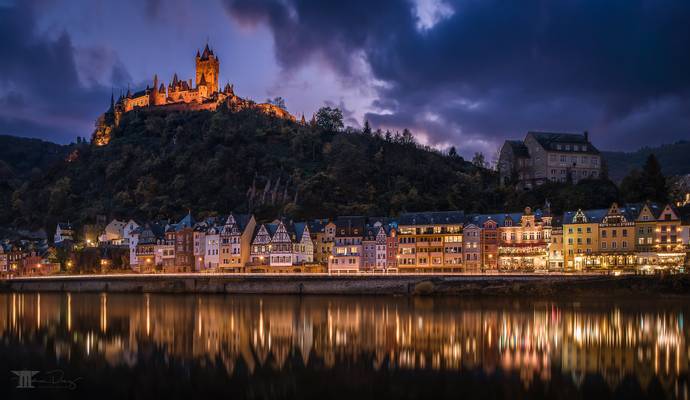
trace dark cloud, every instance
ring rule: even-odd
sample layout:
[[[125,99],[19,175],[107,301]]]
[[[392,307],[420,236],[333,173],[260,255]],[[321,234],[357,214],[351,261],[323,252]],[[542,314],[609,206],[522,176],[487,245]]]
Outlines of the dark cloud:
[[[151,18],[158,18],[161,10],[161,1],[159,0],[146,0],[142,3],[144,3],[145,11],[146,15]]]
[[[422,31],[414,7],[409,1],[367,1],[327,2],[315,0],[225,0],[226,8],[235,19],[246,24],[266,23],[273,32],[277,59],[285,69],[294,69],[315,59],[324,60],[336,71],[345,76],[354,74],[353,57],[363,55],[370,67],[373,79],[385,82],[378,90],[377,111],[366,115],[373,123],[395,127],[410,127],[425,134],[432,143],[453,143],[468,152],[478,149],[488,150],[507,137],[521,137],[527,129],[543,129],[577,131],[589,129],[602,148],[626,148],[671,141],[688,136],[690,122],[690,50],[690,2],[679,0],[660,3],[643,0],[618,1],[570,0],[556,2],[537,0],[507,2],[461,0],[444,2],[444,14]]]
[[[17,5],[0,7],[0,61],[0,104],[4,104],[0,111],[0,134],[41,137],[64,142],[72,140],[77,136],[87,136],[96,116],[108,105],[110,90],[91,79],[111,67],[103,64],[87,63],[93,67],[86,72],[87,84],[81,82],[75,61],[76,53],[69,35],[65,32],[54,38],[38,35],[32,2],[18,2]],[[111,74],[121,80],[126,80],[129,74],[120,66]],[[98,50],[84,53],[97,60],[100,54]]]

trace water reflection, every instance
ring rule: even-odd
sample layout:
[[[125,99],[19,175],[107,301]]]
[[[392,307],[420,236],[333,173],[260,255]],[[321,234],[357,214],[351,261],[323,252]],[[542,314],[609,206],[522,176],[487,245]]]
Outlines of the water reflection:
[[[644,394],[652,382],[660,386],[665,396],[688,399],[689,330],[683,321],[689,307],[684,301],[656,303],[653,307],[637,302],[622,302],[611,304],[508,301],[472,301],[452,299],[276,297],[272,296],[257,297],[84,294],[42,294],[0,294],[0,333],[3,355],[39,344],[61,366],[92,365],[96,368],[121,367],[132,369],[146,357],[159,353],[167,364],[196,362],[200,365],[223,369],[228,376],[237,375],[238,364],[249,379],[260,371],[271,371],[278,376],[293,376],[302,370],[331,371],[330,378],[354,371],[383,374],[393,371],[426,371],[419,379],[427,379],[434,374],[452,372],[458,377],[469,371],[521,386],[522,394],[535,385],[543,386],[554,380],[569,382],[577,393],[588,375],[600,377],[612,394],[627,379],[634,379]]]

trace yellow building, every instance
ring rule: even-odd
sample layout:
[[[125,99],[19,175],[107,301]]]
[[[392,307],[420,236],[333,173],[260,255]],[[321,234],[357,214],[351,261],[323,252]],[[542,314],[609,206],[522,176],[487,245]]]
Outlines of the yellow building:
[[[426,212],[424,213],[408,213],[400,215],[398,234],[398,254],[397,259],[399,272],[463,272],[463,255],[462,251],[463,237],[463,227],[465,216],[463,212]]]
[[[638,213],[638,207],[632,206],[621,209],[615,201],[611,206],[599,225],[599,245],[593,260],[593,265],[587,266],[592,269],[613,270],[635,270],[636,266],[635,245],[635,218]]]
[[[320,264],[328,265],[329,256],[332,255],[336,226],[333,222],[325,219],[318,219],[309,222],[309,230],[312,236],[312,240],[314,243],[314,262]]]
[[[565,213],[563,219],[563,247],[564,267],[567,272],[581,271],[594,265],[594,253],[598,251],[599,245],[599,225],[609,210],[604,209],[590,210],[584,211],[580,209],[575,212],[570,211]]]
[[[645,203],[641,208],[635,220],[635,250],[639,269],[646,270],[650,270],[659,263],[656,255],[654,243],[656,235],[656,221],[660,211],[658,205],[653,203]]]

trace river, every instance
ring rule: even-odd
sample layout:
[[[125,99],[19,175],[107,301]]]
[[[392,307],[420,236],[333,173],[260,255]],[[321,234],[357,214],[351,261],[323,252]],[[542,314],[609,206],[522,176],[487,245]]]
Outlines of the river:
[[[690,354],[690,331],[684,321],[690,311],[688,300],[615,299],[573,302],[518,299],[469,299],[465,298],[266,296],[62,293],[0,293],[0,370],[5,376],[0,387],[0,398],[38,394],[42,397],[123,398],[351,398],[576,398],[689,398],[688,365]],[[35,371],[30,379],[25,371]]]

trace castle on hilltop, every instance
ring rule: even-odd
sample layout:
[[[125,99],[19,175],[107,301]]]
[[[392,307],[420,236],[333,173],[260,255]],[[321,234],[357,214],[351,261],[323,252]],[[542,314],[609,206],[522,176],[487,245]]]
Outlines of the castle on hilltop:
[[[118,126],[123,114],[138,109],[198,110],[216,110],[219,106],[224,105],[234,111],[253,108],[270,115],[295,121],[295,117],[279,106],[268,103],[256,103],[250,100],[241,98],[235,95],[233,85],[227,83],[221,92],[219,85],[219,71],[220,61],[207,44],[201,54],[198,50],[195,58],[196,66],[195,80],[180,80],[175,73],[172,80],[167,86],[155,75],[153,79],[153,87],[147,86],[144,90],[133,93],[128,89],[126,94],[119,97],[117,101],[111,95],[111,104],[109,109],[97,119],[92,139],[95,144],[100,146],[108,144],[111,138],[112,129]]]

